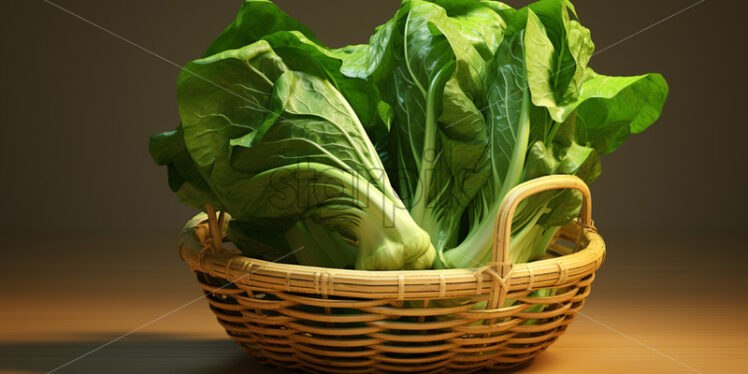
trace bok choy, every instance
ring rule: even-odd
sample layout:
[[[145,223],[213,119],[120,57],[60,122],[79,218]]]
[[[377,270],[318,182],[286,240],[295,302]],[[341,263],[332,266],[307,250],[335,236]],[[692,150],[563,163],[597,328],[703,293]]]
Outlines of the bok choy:
[[[601,174],[600,155],[615,151],[630,134],[640,133],[658,119],[668,92],[667,82],[658,73],[624,78],[604,76],[587,67],[595,49],[589,30],[580,24],[576,11],[567,0],[541,0],[518,10],[494,1],[456,0],[404,0],[392,19],[376,29],[369,43],[334,49],[324,46],[311,31],[267,0],[246,0],[237,17],[210,46],[205,56],[186,65],[178,78],[177,93],[181,123],[176,130],[152,136],[150,152],[157,164],[167,166],[169,185],[181,202],[201,210],[208,204],[231,214],[228,236],[248,256],[274,260],[292,252],[296,262],[308,265],[376,270],[480,267],[490,260],[495,219],[502,200],[510,189],[525,181],[551,174],[575,175],[590,184]],[[559,229],[571,221],[581,209],[581,195],[573,191],[548,191],[525,200],[514,215],[510,253],[512,262],[519,263],[540,259]]]

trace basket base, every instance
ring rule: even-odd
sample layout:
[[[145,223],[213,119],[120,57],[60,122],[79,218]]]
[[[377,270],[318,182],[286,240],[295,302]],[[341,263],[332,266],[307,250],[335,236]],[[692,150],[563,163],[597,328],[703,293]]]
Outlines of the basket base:
[[[211,309],[230,337],[260,362],[295,371],[334,373],[469,373],[485,370],[512,372],[528,365],[563,334],[583,305],[605,253],[604,242],[592,227],[581,227],[577,221],[560,230],[550,249],[551,258],[514,266],[505,277],[490,268],[386,272],[370,272],[272,263],[225,252],[216,253],[201,250],[206,246],[193,231],[186,230],[180,245],[180,254],[196,273]]]
[[[581,288],[577,285],[560,289],[555,294],[567,299],[543,310],[539,318],[517,323],[517,319],[497,318],[484,323],[460,323],[459,313],[443,316],[376,316],[371,311],[395,313],[398,309],[387,305],[352,309],[319,307],[297,304],[296,299],[312,300],[310,296],[286,292],[250,291],[229,285],[225,281],[198,273],[198,279],[203,286],[213,312],[230,337],[261,364],[295,371],[329,373],[470,373],[486,370],[499,373],[513,373],[531,364],[535,357],[549,347],[565,330],[584,301],[583,295],[589,293],[589,282]],[[338,298],[322,300],[327,303],[373,303],[365,300]],[[337,310],[345,322],[326,322],[324,316]],[[463,314],[473,312],[468,308],[463,308]]]

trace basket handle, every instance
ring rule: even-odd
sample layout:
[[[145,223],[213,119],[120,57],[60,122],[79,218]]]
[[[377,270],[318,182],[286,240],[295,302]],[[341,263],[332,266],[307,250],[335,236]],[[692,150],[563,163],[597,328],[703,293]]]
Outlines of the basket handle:
[[[494,236],[493,255],[493,261],[498,267],[498,272],[501,277],[505,277],[509,273],[512,264],[509,263],[509,252],[512,220],[516,209],[521,201],[537,193],[558,189],[575,189],[582,193],[583,201],[580,216],[583,227],[592,227],[591,210],[591,196],[588,186],[578,177],[571,175],[551,175],[534,179],[516,186],[509,191],[501,203]]]
[[[224,213],[222,210],[217,218],[215,209],[209,204],[205,206],[208,219],[209,232],[211,236],[212,247],[216,252],[220,251],[224,249],[222,243],[222,232],[221,228],[223,224],[224,217]]]

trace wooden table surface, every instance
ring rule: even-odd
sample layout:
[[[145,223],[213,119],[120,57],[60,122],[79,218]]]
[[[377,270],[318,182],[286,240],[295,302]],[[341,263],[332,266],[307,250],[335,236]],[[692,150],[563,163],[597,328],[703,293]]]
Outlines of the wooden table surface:
[[[6,235],[0,275],[3,287],[0,302],[0,373],[47,373],[65,364],[54,373],[276,373],[280,371],[257,365],[229,340],[210,312],[193,277],[177,254],[174,234],[67,234],[53,235]],[[744,373],[748,372],[748,244],[743,235],[719,233],[658,234],[604,233],[609,252],[587,303],[565,334],[521,373]]]

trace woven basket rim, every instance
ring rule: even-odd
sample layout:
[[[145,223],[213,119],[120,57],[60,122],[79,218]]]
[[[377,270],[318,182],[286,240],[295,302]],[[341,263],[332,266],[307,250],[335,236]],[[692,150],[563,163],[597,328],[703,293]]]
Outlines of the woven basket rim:
[[[330,268],[272,262],[244,256],[228,250],[214,251],[208,244],[208,237],[198,238],[197,229],[202,225],[207,232],[207,221],[199,219],[199,214],[186,225],[180,238],[179,246],[181,257],[193,270],[224,279],[241,286],[265,288],[269,290],[346,296],[351,297],[408,299],[413,298],[445,298],[489,294],[496,274],[485,268],[376,271]],[[528,263],[514,264],[510,273],[506,277],[508,291],[513,291],[554,287],[563,287],[593,273],[601,266],[605,256],[605,244],[601,236],[593,229],[582,227],[576,219],[562,229],[562,236],[566,235],[569,241],[575,235],[581,247],[573,253]]]

